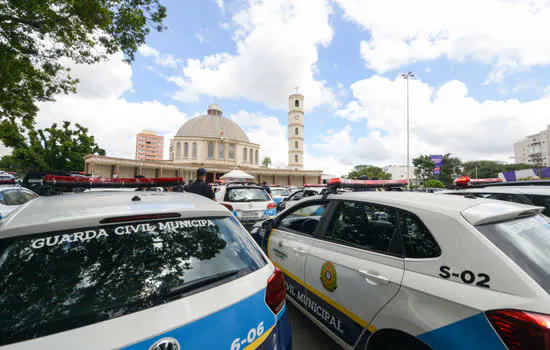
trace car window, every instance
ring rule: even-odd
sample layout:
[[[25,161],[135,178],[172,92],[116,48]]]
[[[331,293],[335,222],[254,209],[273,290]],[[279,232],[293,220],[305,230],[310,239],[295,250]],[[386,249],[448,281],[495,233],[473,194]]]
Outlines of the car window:
[[[491,224],[475,226],[477,229],[536,281],[548,292],[550,292],[550,256],[548,253],[550,250],[550,219],[543,215],[536,215],[532,216]]]
[[[38,197],[38,196],[30,192],[24,191],[20,191],[21,199],[22,199],[21,201],[22,203],[20,204],[23,204],[29,201]]]
[[[405,257],[410,258],[433,258],[441,255],[441,250],[431,233],[419,218],[415,215],[411,213],[400,211],[400,225],[404,248]]]
[[[302,199],[304,195],[304,191],[300,191],[295,193],[290,197],[289,196],[289,200],[294,200],[296,201]]]
[[[188,285],[188,294],[196,292],[196,287],[189,284],[202,279],[200,290],[208,289],[258,270],[266,264],[258,249],[233,217],[221,218],[196,218],[107,225],[52,232],[29,236],[0,239],[0,301],[0,346],[44,336],[104,321],[154,307],[174,300],[178,296],[169,294],[178,287]],[[218,282],[207,283],[205,279],[227,273],[228,277]]]
[[[270,201],[271,199],[265,190],[260,188],[229,188],[226,192],[224,201],[237,202],[251,202],[266,201]]]
[[[15,189],[9,189],[11,190],[7,190],[3,191],[3,194],[4,198],[2,204],[9,205],[19,205],[21,204],[22,196],[19,190]]]
[[[520,198],[518,195],[511,194],[497,193],[491,193],[493,194],[488,194],[485,198],[505,201],[523,204],[524,203]]]
[[[320,221],[321,217],[325,210],[327,203],[316,203],[295,209],[284,217],[276,228],[283,229],[288,229],[309,235],[313,234],[317,225]]]
[[[338,207],[324,236],[325,239],[347,245],[380,252],[388,252],[397,228],[397,215],[395,210],[385,207],[363,202],[343,201]]]
[[[537,206],[541,206],[545,208],[542,213],[545,215],[550,217],[550,196],[538,195],[526,195],[526,196],[533,204]]]

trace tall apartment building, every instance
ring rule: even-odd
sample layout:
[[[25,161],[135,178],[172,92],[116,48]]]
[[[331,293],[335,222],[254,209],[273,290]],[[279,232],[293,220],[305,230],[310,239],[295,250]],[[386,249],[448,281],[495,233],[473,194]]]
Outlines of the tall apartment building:
[[[525,139],[514,144],[515,163],[532,163],[531,154],[537,153],[541,153],[542,158],[544,166],[550,166],[550,125],[548,125],[546,130],[543,130],[536,134],[530,135],[525,138]]]
[[[145,130],[136,135],[136,159],[139,160],[157,161],[163,159],[164,147],[164,137],[156,134],[154,131]]]

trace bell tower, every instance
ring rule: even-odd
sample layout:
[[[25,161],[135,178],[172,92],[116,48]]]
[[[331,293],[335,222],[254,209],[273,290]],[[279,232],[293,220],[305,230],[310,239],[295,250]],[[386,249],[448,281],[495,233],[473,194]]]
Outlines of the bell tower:
[[[304,143],[304,96],[297,93],[289,96],[288,128],[288,167],[294,169],[303,169]]]

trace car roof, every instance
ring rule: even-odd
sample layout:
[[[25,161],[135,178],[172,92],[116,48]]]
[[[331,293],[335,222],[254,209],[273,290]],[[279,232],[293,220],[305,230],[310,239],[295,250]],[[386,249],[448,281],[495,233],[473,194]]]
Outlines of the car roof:
[[[533,194],[546,195],[550,196],[550,187],[532,186],[509,186],[505,187],[496,187],[476,188],[457,190],[457,192],[480,193],[512,193]]]
[[[67,196],[63,195],[37,198],[23,205],[0,222],[0,238],[43,232],[97,226],[102,219],[110,217],[168,213],[180,213],[182,218],[191,217],[209,217],[218,216],[223,217],[232,215],[229,211],[217,203],[204,197],[190,193],[150,192],[93,192],[83,193]],[[137,196],[141,200],[131,200]]]
[[[382,205],[386,205],[412,211],[419,209],[454,217],[461,215],[473,225],[476,225],[503,220],[507,218],[513,218],[527,211],[541,212],[544,208],[508,202],[498,201],[480,198],[465,198],[461,196],[435,196],[429,193],[384,191],[380,192],[373,191],[371,192],[350,192],[327,196],[330,199],[365,201]],[[312,198],[308,197],[303,201],[319,199],[319,197]]]

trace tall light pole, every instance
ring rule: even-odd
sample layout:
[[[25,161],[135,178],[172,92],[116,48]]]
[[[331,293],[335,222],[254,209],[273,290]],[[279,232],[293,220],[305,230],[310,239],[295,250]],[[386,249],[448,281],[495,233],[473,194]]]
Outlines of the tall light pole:
[[[407,153],[407,175],[408,189],[410,192],[410,164],[409,143],[410,145],[409,138],[409,79],[414,78],[414,74],[411,72],[407,72],[409,73],[404,73],[400,76],[406,80],[406,133],[406,137],[407,147],[406,145]]]

